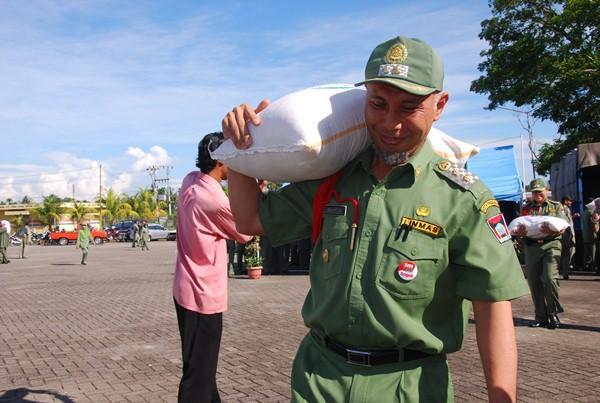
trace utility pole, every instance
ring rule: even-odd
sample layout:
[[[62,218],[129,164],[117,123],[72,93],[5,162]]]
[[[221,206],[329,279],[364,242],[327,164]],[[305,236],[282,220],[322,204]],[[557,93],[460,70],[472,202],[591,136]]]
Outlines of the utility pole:
[[[171,209],[171,203],[170,180],[170,170],[174,167],[167,165],[154,165],[149,167],[145,170],[147,170],[152,180],[151,187],[155,197],[155,201],[158,211],[158,183],[166,183],[166,187],[165,191],[167,200],[168,212],[169,217],[171,217],[172,210]],[[165,169],[166,173],[166,178],[157,178],[157,171],[163,170],[161,169]],[[159,218],[157,210],[157,222]]]
[[[102,204],[102,164],[99,164],[99,229],[101,230],[103,229],[103,225]]]

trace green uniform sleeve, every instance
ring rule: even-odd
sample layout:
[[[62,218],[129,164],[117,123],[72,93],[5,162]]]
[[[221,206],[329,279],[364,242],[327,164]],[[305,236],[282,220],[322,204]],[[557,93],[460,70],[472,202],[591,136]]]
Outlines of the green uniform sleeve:
[[[457,268],[457,294],[471,300],[497,301],[514,299],[526,295],[529,291],[504,219],[490,192],[486,188],[472,203],[471,208],[465,210],[465,216],[461,219],[462,223],[450,241],[450,263]]]
[[[312,226],[312,204],[315,192],[322,181],[305,181],[307,182],[292,183],[274,192],[269,192],[261,196],[259,207],[259,216],[266,235],[268,236],[274,246],[282,245],[290,242],[307,238],[311,236]]]

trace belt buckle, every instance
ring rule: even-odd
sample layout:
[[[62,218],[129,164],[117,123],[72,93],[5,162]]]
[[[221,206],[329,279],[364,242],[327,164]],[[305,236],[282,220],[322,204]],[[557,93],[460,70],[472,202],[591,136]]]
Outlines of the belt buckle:
[[[371,360],[371,353],[369,352],[360,351],[348,349],[346,349],[346,362],[350,364],[355,365],[367,367],[372,367]]]
[[[540,244],[544,244],[544,240],[540,240],[542,239],[536,241],[538,242],[536,243]]]

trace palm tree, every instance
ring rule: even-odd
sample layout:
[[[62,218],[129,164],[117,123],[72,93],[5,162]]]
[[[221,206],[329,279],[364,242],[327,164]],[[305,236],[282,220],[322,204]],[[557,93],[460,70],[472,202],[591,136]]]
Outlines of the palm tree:
[[[62,214],[64,213],[65,209],[61,207],[62,201],[58,196],[52,194],[44,198],[40,207],[34,209],[34,212],[38,218],[43,224],[48,226],[50,231],[52,229],[51,227],[55,225],[59,221]]]
[[[149,189],[141,189],[130,199],[131,205],[134,212],[137,213],[138,217],[148,220],[153,220],[158,217],[162,217],[167,216],[166,205],[164,202],[157,203],[153,192]]]
[[[73,220],[75,224],[80,224],[86,215],[91,213],[95,211],[92,209],[86,207],[81,203],[74,202],[74,206],[70,209],[69,215],[72,220]]]

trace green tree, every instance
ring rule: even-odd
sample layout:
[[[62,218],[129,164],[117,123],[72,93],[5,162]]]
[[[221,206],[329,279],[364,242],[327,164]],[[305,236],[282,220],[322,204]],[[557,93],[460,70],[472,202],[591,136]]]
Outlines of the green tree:
[[[34,214],[38,217],[39,221],[43,224],[48,226],[50,231],[52,229],[51,227],[56,225],[56,224],[60,219],[61,215],[65,212],[65,208],[61,207],[62,201],[58,196],[52,194],[44,198],[40,207],[34,209]]]
[[[127,202],[128,196],[124,194],[119,196],[113,189],[108,189],[106,196],[103,201],[103,208],[102,212],[103,216],[109,225],[113,225],[115,221],[127,218],[138,218],[138,214],[133,211],[131,204]]]
[[[129,201],[133,210],[137,215],[138,217],[149,221],[153,221],[158,217],[167,217],[166,207],[166,203],[162,202],[157,203],[154,192],[149,189],[140,189]]]
[[[74,221],[75,224],[80,224],[87,214],[89,214],[95,211],[95,209],[91,209],[83,205],[83,203],[74,202],[74,206],[69,210],[69,214],[70,218]]]
[[[471,91],[488,95],[489,102],[488,109],[511,103],[519,107],[526,106],[531,109],[532,117],[555,122],[558,126],[559,136],[555,143],[542,147],[536,169],[542,175],[548,171],[550,164],[581,143],[600,141],[600,66],[598,20],[600,13],[600,2],[596,0],[489,0],[493,18],[483,20],[480,38],[488,41],[489,49],[480,52],[484,60],[478,68],[484,74],[471,84]]]

